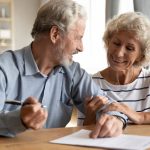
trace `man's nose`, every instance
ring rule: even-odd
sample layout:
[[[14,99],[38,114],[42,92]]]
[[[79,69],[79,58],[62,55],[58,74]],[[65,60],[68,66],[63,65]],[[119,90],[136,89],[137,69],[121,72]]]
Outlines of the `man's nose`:
[[[81,42],[80,41],[77,45],[76,51],[77,50],[78,52],[82,52],[83,50],[83,43]]]
[[[75,49],[79,52],[83,52],[83,49],[76,48],[78,49]]]

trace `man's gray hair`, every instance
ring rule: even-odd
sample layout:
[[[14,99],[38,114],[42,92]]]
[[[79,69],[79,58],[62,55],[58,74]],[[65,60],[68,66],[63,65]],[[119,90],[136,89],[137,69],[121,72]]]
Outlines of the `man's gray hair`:
[[[50,0],[42,6],[39,10],[34,24],[33,27],[31,34],[33,38],[37,38],[35,37],[41,33],[48,32],[49,32],[52,26],[55,25],[62,30],[67,32],[70,26],[74,24],[78,19],[86,19],[86,12],[84,8],[79,4],[74,1],[70,0]]]

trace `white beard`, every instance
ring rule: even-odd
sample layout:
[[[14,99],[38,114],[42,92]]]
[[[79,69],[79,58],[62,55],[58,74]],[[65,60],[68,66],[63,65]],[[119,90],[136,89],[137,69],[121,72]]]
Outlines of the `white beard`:
[[[62,65],[67,67],[71,65],[73,61],[70,59],[65,55],[64,54],[61,62]]]
[[[67,67],[68,65],[69,67],[72,63],[72,58],[70,58],[71,56],[67,54],[64,53],[65,45],[62,41],[58,47],[57,47],[55,51],[57,51],[56,58],[58,60],[59,64],[60,64]]]

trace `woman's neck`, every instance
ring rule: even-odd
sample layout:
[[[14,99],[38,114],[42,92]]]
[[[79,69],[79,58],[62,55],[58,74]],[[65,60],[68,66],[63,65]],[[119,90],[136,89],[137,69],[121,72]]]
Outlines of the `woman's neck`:
[[[141,69],[141,67],[133,67],[127,70],[121,71],[116,71],[114,70],[110,67],[108,67],[108,68],[102,71],[101,70],[101,74],[105,79],[106,80],[112,84],[117,85],[123,85],[131,83],[137,78],[140,73]]]

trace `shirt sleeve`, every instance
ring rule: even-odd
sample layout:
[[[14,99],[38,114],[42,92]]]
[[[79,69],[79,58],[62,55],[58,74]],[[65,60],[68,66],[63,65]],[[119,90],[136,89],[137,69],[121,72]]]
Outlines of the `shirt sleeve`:
[[[22,132],[26,130],[26,129],[23,125],[20,118],[20,111],[19,109],[14,111],[9,112],[5,112],[1,111],[0,116],[0,136],[15,137],[16,135],[17,134]]]
[[[98,86],[92,79],[92,77],[84,70],[80,69],[79,68],[77,72],[76,70],[75,76],[73,78],[73,85],[71,91],[71,96],[73,100],[74,103],[80,111],[80,112],[84,113],[84,107],[83,105],[85,98],[93,96],[105,96],[103,92]]]
[[[76,72],[76,75],[74,79],[75,82],[73,83],[78,83],[74,86],[74,90],[72,90],[77,92],[74,92],[75,98],[76,99],[78,100],[79,99],[81,103],[82,102],[79,106],[78,104],[77,106],[80,111],[78,115],[78,125],[83,125],[84,117],[85,119],[84,112],[84,106],[83,104],[86,97],[93,96],[104,96],[108,98],[109,103],[111,103],[115,101],[109,97],[103,92],[99,86],[86,71],[81,69],[81,72]],[[115,111],[111,111],[107,113],[107,114],[120,117],[124,119],[126,123],[128,118],[128,117],[122,113]],[[99,111],[96,116],[99,117],[100,117],[101,114],[100,111]],[[105,107],[108,105],[104,106]]]
[[[0,70],[0,136],[4,136],[13,137],[17,135],[15,134],[25,131],[26,128],[24,126],[21,121],[20,116],[20,109],[19,109],[12,111],[6,111],[4,108],[5,99],[7,98],[6,95],[6,91],[5,93],[6,87],[6,79],[4,74],[2,70]]]

